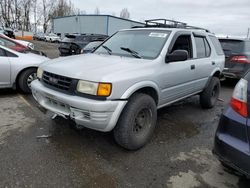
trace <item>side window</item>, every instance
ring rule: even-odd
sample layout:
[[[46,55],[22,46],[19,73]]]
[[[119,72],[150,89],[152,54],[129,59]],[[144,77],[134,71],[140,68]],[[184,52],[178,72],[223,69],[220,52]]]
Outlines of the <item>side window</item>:
[[[0,57],[5,57],[6,55],[5,50],[4,50],[0,48]]]
[[[213,44],[213,45],[215,48],[217,55],[224,55],[224,53],[222,49],[221,45],[218,39],[214,36],[212,36],[210,35],[209,37],[211,40]]]
[[[192,44],[191,39],[191,35],[182,35],[178,37],[175,42],[171,51],[169,52],[171,53],[176,50],[186,50],[188,53],[189,60],[191,58],[193,58]]]
[[[9,57],[19,57],[17,55],[8,51],[6,51],[6,56]]]
[[[206,57],[209,57],[211,54],[211,48],[206,38],[204,38],[205,45],[206,53]]]
[[[205,58],[206,56],[206,49],[204,39],[204,37],[195,37],[196,48],[197,54],[197,58]]]

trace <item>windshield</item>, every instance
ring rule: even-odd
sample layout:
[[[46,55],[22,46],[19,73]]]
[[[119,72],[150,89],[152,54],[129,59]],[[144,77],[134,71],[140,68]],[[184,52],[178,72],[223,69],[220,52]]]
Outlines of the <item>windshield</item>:
[[[155,59],[160,53],[165,43],[169,36],[170,32],[171,31],[161,30],[131,30],[127,31],[121,31],[115,34],[96,50],[95,53],[101,53],[115,55],[133,57],[148,59]]]

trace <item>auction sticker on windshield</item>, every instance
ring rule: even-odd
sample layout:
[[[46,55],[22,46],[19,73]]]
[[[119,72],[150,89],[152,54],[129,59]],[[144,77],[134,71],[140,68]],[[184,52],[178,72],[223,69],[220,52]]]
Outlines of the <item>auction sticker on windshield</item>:
[[[151,37],[157,37],[162,38],[166,38],[168,34],[164,33],[160,33],[152,32],[148,35]]]

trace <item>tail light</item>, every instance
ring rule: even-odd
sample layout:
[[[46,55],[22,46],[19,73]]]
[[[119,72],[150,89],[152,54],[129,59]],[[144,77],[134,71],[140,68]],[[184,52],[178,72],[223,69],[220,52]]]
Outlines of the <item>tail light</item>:
[[[241,79],[237,84],[235,87],[230,103],[231,107],[238,113],[244,117],[246,117],[248,116],[247,101],[247,93],[248,81],[244,79]]]
[[[234,56],[229,60],[232,62],[241,63],[245,64],[246,62],[246,64],[250,63],[250,60],[245,56]]]

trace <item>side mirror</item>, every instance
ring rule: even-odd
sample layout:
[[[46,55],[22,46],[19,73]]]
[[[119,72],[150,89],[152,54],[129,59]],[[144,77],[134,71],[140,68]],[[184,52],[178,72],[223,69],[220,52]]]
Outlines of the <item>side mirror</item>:
[[[181,61],[184,61],[188,59],[188,52],[185,50],[176,50],[170,54],[167,54],[165,60],[166,63]]]

